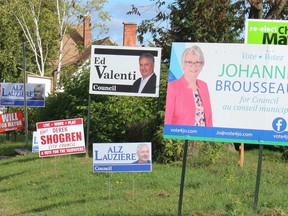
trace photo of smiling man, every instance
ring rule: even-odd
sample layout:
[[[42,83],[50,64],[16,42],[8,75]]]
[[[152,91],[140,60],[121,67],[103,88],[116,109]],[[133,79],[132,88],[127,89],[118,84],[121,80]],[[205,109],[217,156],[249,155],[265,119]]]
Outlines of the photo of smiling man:
[[[154,94],[156,91],[156,83],[157,77],[155,73],[154,72],[154,66],[155,62],[154,57],[152,54],[148,53],[144,53],[139,56],[139,65],[141,76],[141,78],[137,79],[133,84],[131,91],[137,93],[149,93]]]
[[[150,158],[149,160],[150,154],[149,148],[147,144],[139,144],[137,147],[137,154],[138,160],[132,163],[135,164],[140,164],[151,163]]]

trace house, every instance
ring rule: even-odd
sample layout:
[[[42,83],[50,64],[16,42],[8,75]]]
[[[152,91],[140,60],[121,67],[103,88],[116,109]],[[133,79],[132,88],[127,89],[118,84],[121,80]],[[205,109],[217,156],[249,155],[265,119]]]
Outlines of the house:
[[[78,61],[83,61],[87,60],[90,56],[90,52],[91,52],[90,48],[92,44],[96,45],[100,45],[117,46],[117,45],[110,36],[99,40],[92,41],[91,22],[91,16],[83,16],[83,25],[76,25],[72,26],[72,28],[68,30],[64,38],[63,56],[62,61],[62,66],[69,65],[74,65],[80,62]],[[136,39],[137,23],[132,23],[124,22],[123,43],[124,46],[136,46]]]
[[[82,62],[86,62],[90,59],[91,51],[91,45],[100,45],[117,46],[117,45],[110,36],[99,40],[92,41],[91,20],[91,16],[83,16],[83,23],[80,25],[73,25],[67,32],[64,37],[64,42],[62,62],[62,68],[68,65],[76,65],[84,63]],[[136,39],[137,23],[124,22],[123,41],[123,46],[136,46]],[[58,60],[53,64],[57,67],[54,68],[57,68]],[[54,76],[54,80],[56,80],[56,70]]]

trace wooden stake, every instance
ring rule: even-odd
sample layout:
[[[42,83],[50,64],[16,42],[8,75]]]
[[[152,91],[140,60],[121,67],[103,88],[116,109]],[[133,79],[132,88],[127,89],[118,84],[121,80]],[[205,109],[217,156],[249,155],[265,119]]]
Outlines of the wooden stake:
[[[243,167],[244,163],[244,145],[242,142],[241,145],[239,147],[239,163],[240,167]]]

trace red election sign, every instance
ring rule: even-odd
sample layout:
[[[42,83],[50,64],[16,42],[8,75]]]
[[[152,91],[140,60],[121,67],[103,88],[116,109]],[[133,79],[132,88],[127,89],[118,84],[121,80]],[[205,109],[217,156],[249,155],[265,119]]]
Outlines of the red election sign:
[[[0,114],[0,132],[3,132],[15,130],[22,130],[24,129],[23,118],[22,112],[8,112],[10,113],[6,113]]]
[[[54,121],[40,122],[36,124],[37,128],[37,131],[39,135],[39,157],[47,157],[52,156],[73,154],[84,153],[86,152],[85,148],[85,144],[83,124],[83,118],[78,118],[74,119],[60,120]]]

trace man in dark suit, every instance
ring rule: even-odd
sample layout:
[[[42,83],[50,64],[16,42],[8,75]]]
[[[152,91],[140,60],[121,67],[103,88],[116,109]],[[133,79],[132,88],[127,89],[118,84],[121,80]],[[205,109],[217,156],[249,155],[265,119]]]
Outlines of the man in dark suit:
[[[152,54],[148,53],[142,53],[139,58],[139,62],[140,72],[142,77],[136,80],[133,84],[131,91],[137,93],[152,93],[150,94],[156,93],[156,83],[157,77],[155,73],[154,72],[154,61],[155,63],[154,57]]]

